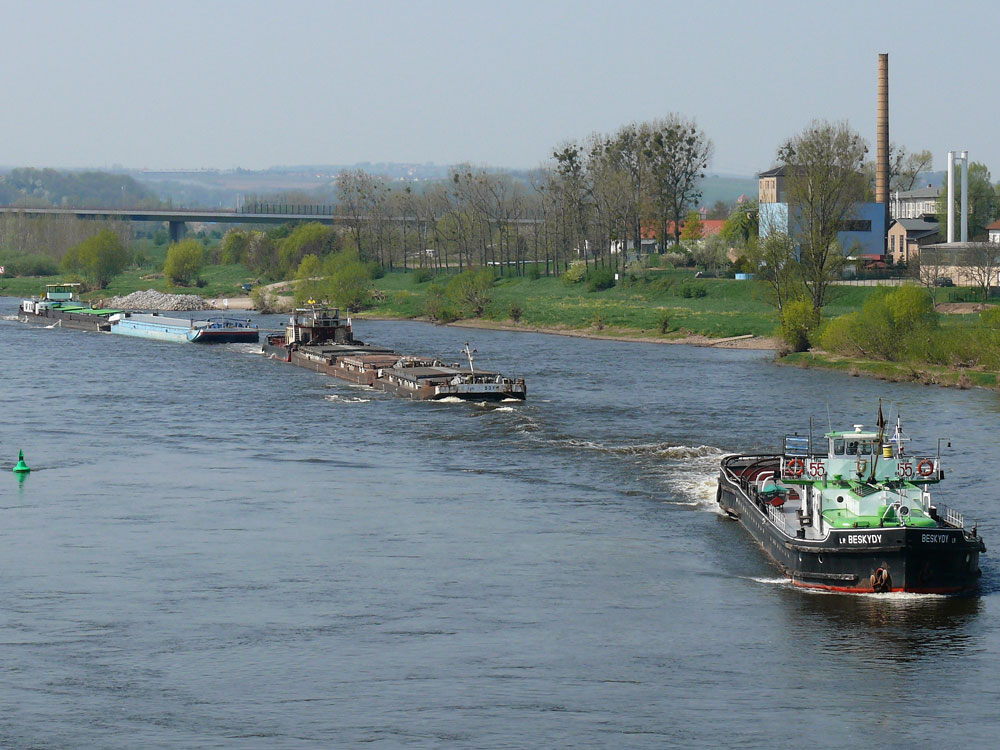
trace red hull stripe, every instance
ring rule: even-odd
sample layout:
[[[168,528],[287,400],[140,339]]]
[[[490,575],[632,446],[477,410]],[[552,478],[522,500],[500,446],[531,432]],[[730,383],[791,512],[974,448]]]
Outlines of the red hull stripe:
[[[890,592],[896,593],[937,594],[943,595],[960,593],[974,590],[973,588],[965,587],[931,588],[915,588],[893,587]],[[817,589],[845,593],[874,593],[871,587],[864,588],[805,583],[791,578],[791,582],[798,587],[810,589]]]

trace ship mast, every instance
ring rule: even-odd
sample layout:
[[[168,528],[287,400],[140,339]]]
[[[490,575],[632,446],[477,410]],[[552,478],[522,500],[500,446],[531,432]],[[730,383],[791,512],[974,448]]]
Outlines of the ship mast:
[[[467,357],[469,362],[470,372],[472,374],[474,374],[474,361],[473,354],[477,353],[477,349],[470,349],[470,345],[467,341],[463,350]]]

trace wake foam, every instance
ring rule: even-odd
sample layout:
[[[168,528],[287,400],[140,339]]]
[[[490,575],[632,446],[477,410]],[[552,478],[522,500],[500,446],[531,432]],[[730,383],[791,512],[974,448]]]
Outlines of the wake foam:
[[[346,397],[335,394],[331,394],[324,396],[325,400],[338,403],[352,404],[367,403],[371,401],[371,399],[356,397]]]
[[[793,587],[794,585],[790,579],[785,577],[768,578],[766,577],[749,577],[748,580],[765,585],[772,585],[784,587]]]
[[[230,343],[225,345],[224,346],[229,350],[241,354],[248,354],[257,356],[263,353],[259,343]]]
[[[628,457],[662,481],[669,495],[666,499],[673,504],[721,513],[716,500],[718,484],[719,462],[726,452],[716,447],[707,445],[688,446],[665,442],[654,442],[627,444],[608,444],[574,438],[558,438],[545,441],[573,449],[600,452],[611,455]],[[525,416],[518,430],[524,433],[530,433],[539,429]]]

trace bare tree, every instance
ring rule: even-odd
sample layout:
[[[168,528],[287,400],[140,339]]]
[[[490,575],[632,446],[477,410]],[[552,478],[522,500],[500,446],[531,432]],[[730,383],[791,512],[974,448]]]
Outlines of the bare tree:
[[[917,266],[916,275],[920,282],[931,292],[932,298],[936,298],[936,290],[940,278],[944,278],[944,271],[946,267],[943,263],[942,255],[940,251],[934,248],[923,248],[914,260]]]
[[[963,253],[968,276],[973,283],[981,291],[984,304],[988,300],[990,289],[998,283],[998,270],[1000,270],[1000,244],[986,241],[970,243]]]
[[[786,191],[789,207],[789,230],[799,246],[802,279],[816,314],[820,314],[829,284],[840,276],[844,263],[844,254],[837,237],[847,219],[854,215],[856,204],[865,196],[866,182],[863,170],[864,159],[867,149],[863,138],[845,123],[815,121],[800,134],[792,138],[779,148],[778,159],[786,168]]]
[[[337,206],[346,216],[348,220],[348,225],[353,234],[359,255],[363,254],[362,234],[364,225],[364,181],[367,176],[362,170],[340,172],[335,181],[337,191],[338,201]]]
[[[928,150],[910,153],[905,147],[893,144],[890,148],[890,170],[889,174],[891,191],[908,191],[913,189],[920,174],[929,171],[933,168],[933,153]]]
[[[667,220],[673,221],[674,241],[679,243],[681,222],[689,210],[696,206],[701,197],[700,184],[713,150],[712,142],[696,125],[693,120],[688,120],[675,113],[649,124],[645,139],[645,152],[649,174],[650,193],[653,205],[661,220],[661,231],[665,237]]]

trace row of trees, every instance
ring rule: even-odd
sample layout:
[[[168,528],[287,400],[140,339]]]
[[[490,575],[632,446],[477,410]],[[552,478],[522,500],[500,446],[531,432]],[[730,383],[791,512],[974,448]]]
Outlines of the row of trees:
[[[307,253],[321,258],[347,249],[356,252],[360,260],[388,270],[422,268],[463,270],[478,267],[493,267],[501,275],[526,273],[531,266],[548,275],[565,270],[574,259],[603,266],[619,266],[627,245],[640,246],[644,226],[658,227],[659,240],[678,239],[684,217],[701,197],[699,185],[712,152],[712,143],[694,122],[677,114],[662,119],[625,126],[612,134],[594,134],[584,143],[566,143],[554,150],[552,162],[532,172],[528,184],[505,172],[463,165],[453,168],[448,180],[421,186],[398,186],[382,177],[359,170],[342,172],[337,178],[338,210],[348,228],[342,234],[312,226],[283,237],[273,232],[229,232],[222,257],[245,262],[260,273],[289,278]]]
[[[58,263],[70,249],[103,230],[110,230],[127,242],[131,237],[130,225],[126,222],[93,220],[83,221],[71,216],[30,217],[20,214],[2,214],[0,218],[0,247],[8,252],[20,255],[37,255],[52,259]]]

